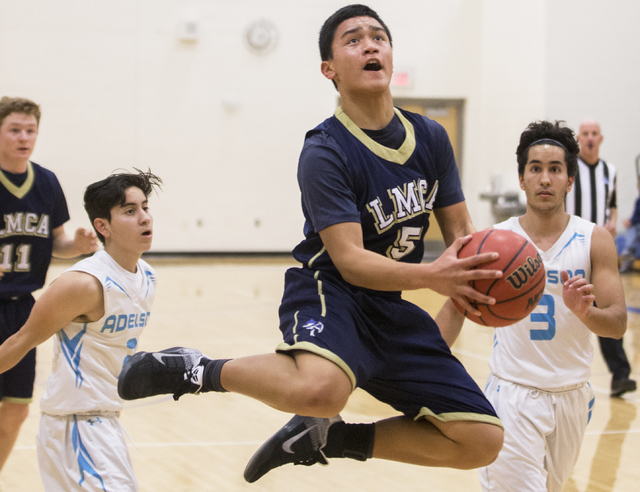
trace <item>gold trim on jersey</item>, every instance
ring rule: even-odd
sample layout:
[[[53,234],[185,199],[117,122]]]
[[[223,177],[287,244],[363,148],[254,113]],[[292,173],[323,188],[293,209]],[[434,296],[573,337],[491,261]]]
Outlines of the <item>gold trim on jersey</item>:
[[[317,282],[318,290],[318,295],[320,299],[321,305],[322,306],[321,315],[322,317],[326,317],[326,302],[324,294],[322,288],[322,282],[323,281],[319,280],[320,271],[316,271],[314,275],[314,278]]]
[[[319,252],[310,259],[307,266],[310,268],[311,268],[314,261],[323,254],[326,250],[324,246],[323,246]]]
[[[276,352],[288,352],[298,350],[316,354],[338,365],[346,374],[350,380],[352,387],[352,391],[354,391],[356,387],[356,379],[355,375],[349,367],[339,356],[328,350],[309,342],[297,342],[292,345],[282,342],[276,348]]]
[[[12,194],[18,199],[22,199],[30,190],[33,184],[34,180],[34,173],[32,163],[28,160],[27,173],[27,177],[24,183],[19,187],[12,183],[0,168],[0,183]]]
[[[33,397],[29,398],[15,397],[4,396],[2,401],[4,402],[18,404],[26,405],[32,403],[33,403]]]
[[[468,412],[455,412],[436,414],[427,407],[422,407],[418,415],[413,419],[416,420],[429,416],[434,418],[442,422],[463,421],[471,421],[482,422],[495,425],[504,429],[504,426],[499,418],[491,415]]]
[[[340,105],[335,111],[334,115],[347,129],[347,130],[372,152],[379,157],[391,162],[402,165],[410,158],[416,148],[415,131],[411,122],[395,107],[394,110],[404,127],[406,133],[405,140],[399,149],[393,149],[382,145],[378,143],[371,138],[350,119],[344,112]]]

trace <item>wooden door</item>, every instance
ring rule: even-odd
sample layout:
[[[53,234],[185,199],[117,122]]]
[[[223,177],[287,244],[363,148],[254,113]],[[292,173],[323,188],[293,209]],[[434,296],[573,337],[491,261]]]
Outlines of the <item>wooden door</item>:
[[[463,100],[403,99],[396,98],[393,103],[402,109],[423,115],[441,124],[444,128],[449,136],[454,152],[460,175],[462,175],[461,158],[462,158],[461,145],[461,128],[463,105]],[[425,241],[430,241],[437,242],[442,240],[442,233],[435,218],[433,216],[430,221],[430,226],[425,237]]]

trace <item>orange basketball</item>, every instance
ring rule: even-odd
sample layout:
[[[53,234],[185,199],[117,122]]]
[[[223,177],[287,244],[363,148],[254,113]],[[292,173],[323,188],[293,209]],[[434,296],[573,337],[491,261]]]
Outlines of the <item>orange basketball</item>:
[[[467,318],[479,324],[496,327],[508,326],[524,318],[535,308],[543,294],[546,280],[544,265],[534,245],[521,235],[511,231],[499,229],[487,229],[473,234],[472,238],[458,253],[459,259],[483,253],[498,252],[500,257],[495,261],[482,264],[475,268],[481,269],[502,270],[503,276],[498,279],[486,279],[469,282],[473,288],[496,299],[496,304],[492,305],[480,304],[473,300],[468,301],[483,314],[479,317],[467,313],[454,299],[454,304]]]

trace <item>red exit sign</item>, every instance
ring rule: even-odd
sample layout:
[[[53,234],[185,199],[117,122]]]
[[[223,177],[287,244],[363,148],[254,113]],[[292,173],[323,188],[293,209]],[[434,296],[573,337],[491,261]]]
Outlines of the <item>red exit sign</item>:
[[[391,86],[398,87],[411,87],[413,83],[413,78],[411,72],[408,70],[395,70],[392,76]]]

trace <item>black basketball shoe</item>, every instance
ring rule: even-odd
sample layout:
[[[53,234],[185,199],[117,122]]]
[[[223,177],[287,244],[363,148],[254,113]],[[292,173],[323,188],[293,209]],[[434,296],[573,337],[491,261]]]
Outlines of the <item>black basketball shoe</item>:
[[[204,368],[211,360],[195,349],[176,347],[156,352],[139,352],[133,355],[125,364],[120,374],[117,387],[119,396],[125,400],[133,400],[161,394],[173,394],[174,401],[186,393],[198,394],[202,388]]]
[[[304,417],[295,415],[289,422],[263,444],[252,457],[245,468],[244,477],[247,482],[253,483],[274,468],[290,463],[308,466],[318,463],[325,465],[329,464],[322,450],[326,446],[329,427],[335,423],[342,421],[340,415],[330,418],[324,418]]]

